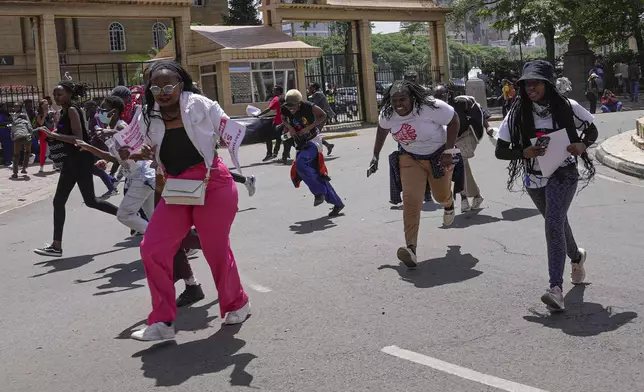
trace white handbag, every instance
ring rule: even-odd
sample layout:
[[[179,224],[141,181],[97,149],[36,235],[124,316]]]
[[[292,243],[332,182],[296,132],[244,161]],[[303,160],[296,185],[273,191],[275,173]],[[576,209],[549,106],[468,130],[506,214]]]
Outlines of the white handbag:
[[[479,141],[478,140],[473,129],[470,127],[466,132],[456,139],[455,144],[461,151],[461,156],[465,159],[473,158],[475,154],[475,151]]]
[[[174,178],[168,178],[166,181],[162,196],[167,204],[174,205],[195,205],[200,206],[205,204],[205,198],[207,186],[209,181],[211,168],[209,166],[204,180],[190,180]]]

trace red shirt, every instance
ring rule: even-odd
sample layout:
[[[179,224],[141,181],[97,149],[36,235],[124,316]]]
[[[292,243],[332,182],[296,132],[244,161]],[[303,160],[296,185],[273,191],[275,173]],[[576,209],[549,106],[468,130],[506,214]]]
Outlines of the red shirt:
[[[281,110],[280,97],[276,95],[271,101],[268,107],[272,110],[275,111],[276,115],[274,119],[274,125],[281,125],[282,123],[281,114]]]

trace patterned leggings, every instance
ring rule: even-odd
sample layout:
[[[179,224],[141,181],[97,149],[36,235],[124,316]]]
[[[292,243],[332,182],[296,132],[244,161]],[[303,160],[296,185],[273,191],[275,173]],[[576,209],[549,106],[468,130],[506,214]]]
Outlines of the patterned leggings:
[[[548,263],[551,288],[556,286],[562,289],[566,255],[574,262],[579,262],[581,257],[567,218],[567,213],[576,192],[579,175],[575,165],[569,165],[560,168],[550,177],[545,187],[533,189],[527,189],[528,194],[541,214],[545,219],[545,232],[548,255]]]

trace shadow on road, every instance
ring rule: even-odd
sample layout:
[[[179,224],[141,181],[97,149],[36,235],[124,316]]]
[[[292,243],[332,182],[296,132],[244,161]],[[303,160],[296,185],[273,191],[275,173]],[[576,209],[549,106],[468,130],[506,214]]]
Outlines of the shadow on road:
[[[144,378],[156,379],[156,387],[173,386],[180,385],[193,377],[220,372],[232,366],[233,368],[230,378],[230,385],[250,387],[253,377],[245,369],[257,356],[250,353],[238,353],[247,343],[243,340],[235,337],[241,328],[241,324],[233,326],[224,326],[214,334],[206,339],[179,344],[174,341],[160,343],[132,355],[133,358],[141,358]]]
[[[179,332],[183,331],[192,332],[206,329],[209,327],[209,323],[218,318],[217,315],[209,316],[209,309],[218,303],[218,299],[215,300],[202,306],[194,306],[179,308],[177,313],[177,317],[175,320],[175,327]],[[131,334],[135,331],[143,327],[146,323],[148,319],[143,319],[122,331],[115,339],[130,339]],[[215,313],[218,314],[219,310],[218,308]]]
[[[95,278],[85,280],[81,279],[75,280],[76,284],[87,283],[102,280],[108,280],[107,283],[97,286],[97,289],[102,290],[92,295],[98,296],[132,290],[146,286],[135,282],[146,279],[145,271],[141,259],[129,263],[121,263],[96,271],[95,274],[105,274]],[[106,273],[111,270],[113,272]]]
[[[540,215],[539,210],[532,208],[520,208],[516,207],[501,212],[503,218],[499,218],[487,215],[481,214],[481,210],[475,210],[459,214],[456,215],[454,222],[451,226],[445,227],[441,227],[441,229],[460,229],[472,226],[481,225],[503,221],[514,222]]]
[[[422,207],[422,211],[427,212],[433,212],[443,208],[442,207],[442,206],[432,201],[428,201],[423,203]],[[394,205],[390,206],[390,210],[396,210],[403,211],[403,204],[398,204],[400,205]]]
[[[95,257],[113,253],[127,248],[120,247],[120,248],[94,254],[91,254],[66,258],[55,259],[47,261],[35,263],[34,266],[41,266],[44,268],[52,267],[52,269],[43,273],[31,276],[29,277],[32,278],[41,277],[50,274],[79,268],[93,261]]]
[[[301,235],[306,234],[310,234],[315,232],[322,231],[337,226],[330,217],[326,216],[312,220],[296,222],[290,226],[290,230],[294,232]]]
[[[527,321],[537,323],[549,328],[560,329],[565,333],[569,335],[582,337],[595,336],[605,332],[609,332],[614,331],[638,317],[637,312],[628,312],[614,313],[611,306],[604,307],[603,305],[596,303],[584,302],[584,294],[586,285],[575,285],[568,293],[565,297],[565,312],[555,313],[541,313],[533,309],[529,311],[534,315],[522,317]]]
[[[461,254],[461,246],[449,246],[445,257],[437,258],[419,262],[416,270],[410,270],[401,263],[398,265],[382,265],[377,270],[391,269],[397,271],[403,281],[412,283],[418,288],[429,288],[442,285],[462,282],[476,277],[484,273],[474,269],[479,260],[470,254]]]

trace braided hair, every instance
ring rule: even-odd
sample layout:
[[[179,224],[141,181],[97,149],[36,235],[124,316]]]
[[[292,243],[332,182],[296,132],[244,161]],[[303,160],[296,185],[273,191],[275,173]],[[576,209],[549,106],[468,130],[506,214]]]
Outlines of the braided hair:
[[[83,83],[74,83],[70,80],[63,80],[58,83],[58,86],[62,87],[66,92],[70,93],[72,102],[77,101],[81,98],[86,96],[87,85]]]
[[[435,99],[431,94],[431,92],[414,81],[406,80],[397,80],[384,92],[381,103],[381,115],[388,120],[393,116],[394,109],[391,103],[391,99],[394,94],[406,94],[410,96],[413,105],[416,109],[417,114],[420,114],[423,109],[423,106],[428,106],[432,108],[436,108]]]
[[[143,117],[147,128],[147,132],[149,132],[151,118],[161,118],[160,111],[155,111],[155,101],[154,96],[150,90],[153,76],[157,72],[164,70],[167,70],[175,74],[183,83],[183,91],[200,94],[199,89],[193,84],[193,80],[190,74],[177,62],[170,60],[163,60],[154,63],[145,71],[150,73],[149,74],[148,82],[145,89],[145,101],[147,105]]]
[[[518,92],[508,114],[508,126],[511,138],[511,148],[523,150],[531,145],[531,139],[536,137],[536,133],[532,102],[528,96],[525,82],[520,82]],[[579,142],[585,132],[592,124],[579,118],[574,112],[570,101],[551,83],[545,82],[545,96],[548,100],[553,121],[553,130],[555,126],[566,129],[571,143]],[[508,190],[512,190],[517,178],[521,178],[533,170],[534,160],[522,158],[513,159],[508,166],[509,176],[507,184]],[[580,156],[583,161],[585,170],[581,174],[580,178],[588,183],[595,176],[595,169],[592,160],[586,151]],[[576,124],[575,119],[580,123],[579,128]],[[582,130],[582,136],[577,133]]]

